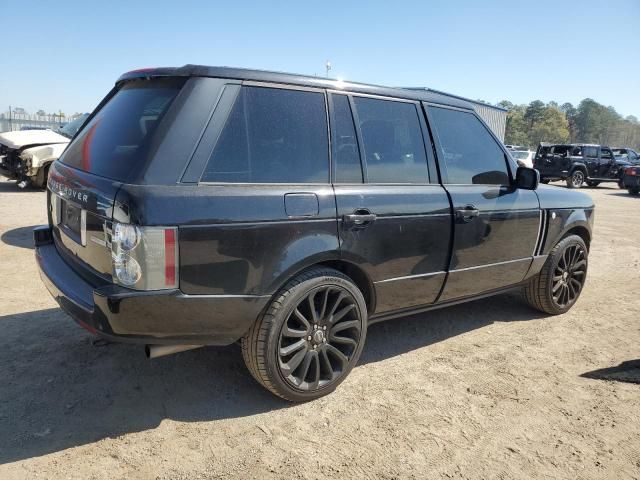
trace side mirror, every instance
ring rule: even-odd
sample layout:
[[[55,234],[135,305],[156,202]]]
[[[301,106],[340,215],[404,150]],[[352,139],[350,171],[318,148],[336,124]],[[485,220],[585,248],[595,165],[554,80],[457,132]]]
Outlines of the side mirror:
[[[516,188],[527,190],[533,190],[537,189],[539,184],[540,180],[539,172],[534,169],[520,166],[516,172],[516,177],[515,184]]]

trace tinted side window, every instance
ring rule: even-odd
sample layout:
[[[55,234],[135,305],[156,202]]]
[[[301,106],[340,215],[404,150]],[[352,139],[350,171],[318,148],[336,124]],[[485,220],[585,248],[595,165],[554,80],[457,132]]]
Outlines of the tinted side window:
[[[601,148],[601,158],[604,159],[610,160],[613,159],[613,155],[610,149]]]
[[[336,183],[362,183],[363,179],[358,145],[354,123],[348,97],[344,95],[336,95],[332,95],[333,111],[333,133],[332,144]]]
[[[361,130],[367,170],[368,182],[375,183],[428,183],[428,173],[425,149],[416,106],[410,103],[373,99],[362,97],[355,97],[354,101],[357,109],[359,125]]]
[[[443,161],[447,174],[447,184],[476,184],[509,185],[510,181],[504,153],[479,120],[471,113],[443,108],[433,107],[428,107],[433,126],[443,152]]]
[[[324,95],[320,93],[261,87],[242,87],[206,168],[201,180],[207,182],[261,183],[328,183],[328,138]]]
[[[584,147],[584,154],[586,157],[593,158],[597,158],[598,156],[598,151],[597,147],[593,146],[586,146],[588,147]]]

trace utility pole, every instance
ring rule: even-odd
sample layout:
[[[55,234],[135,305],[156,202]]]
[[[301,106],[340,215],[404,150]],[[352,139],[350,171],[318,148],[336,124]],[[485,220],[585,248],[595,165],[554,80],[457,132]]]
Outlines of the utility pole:
[[[9,131],[12,131],[12,108],[10,104],[9,107]]]
[[[326,63],[325,68],[326,66],[326,78],[329,78],[329,72],[331,69],[331,64],[329,60],[327,60]]]

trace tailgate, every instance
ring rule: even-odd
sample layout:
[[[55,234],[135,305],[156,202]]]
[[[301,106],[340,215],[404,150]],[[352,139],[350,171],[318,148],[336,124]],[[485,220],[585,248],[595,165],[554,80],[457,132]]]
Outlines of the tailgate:
[[[114,200],[121,183],[68,167],[57,161],[52,164],[48,180],[47,199],[49,214],[49,221],[52,227],[54,242],[71,267],[94,283],[102,281],[111,281],[111,271],[110,232]]]

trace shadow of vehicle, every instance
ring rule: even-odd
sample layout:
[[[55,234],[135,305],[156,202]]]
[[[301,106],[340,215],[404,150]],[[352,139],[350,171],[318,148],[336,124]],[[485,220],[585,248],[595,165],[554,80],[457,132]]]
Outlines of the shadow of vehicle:
[[[55,308],[0,317],[3,340],[0,350],[0,433],[0,464],[55,452],[107,438],[156,428],[164,418],[188,422],[244,417],[292,406],[265,390],[252,379],[245,367],[238,346],[203,348],[149,361],[145,358],[141,346],[122,344],[93,345],[89,336],[82,333],[61,310]],[[360,365],[379,361],[459,335],[495,322],[541,319],[544,315],[523,305],[517,295],[505,295],[371,326]]]
[[[618,191],[609,193],[608,195],[613,196],[619,196],[624,197],[633,198],[637,199],[640,198],[640,195],[633,195],[628,192],[629,191],[624,190],[620,190]]]
[[[1,241],[8,245],[28,249],[34,249],[33,234],[33,229],[38,225],[32,225],[34,226],[21,227],[6,231],[0,237]]]
[[[594,379],[615,381],[640,384],[640,359],[623,362],[617,366],[599,369],[581,374],[581,377],[586,378]]]

